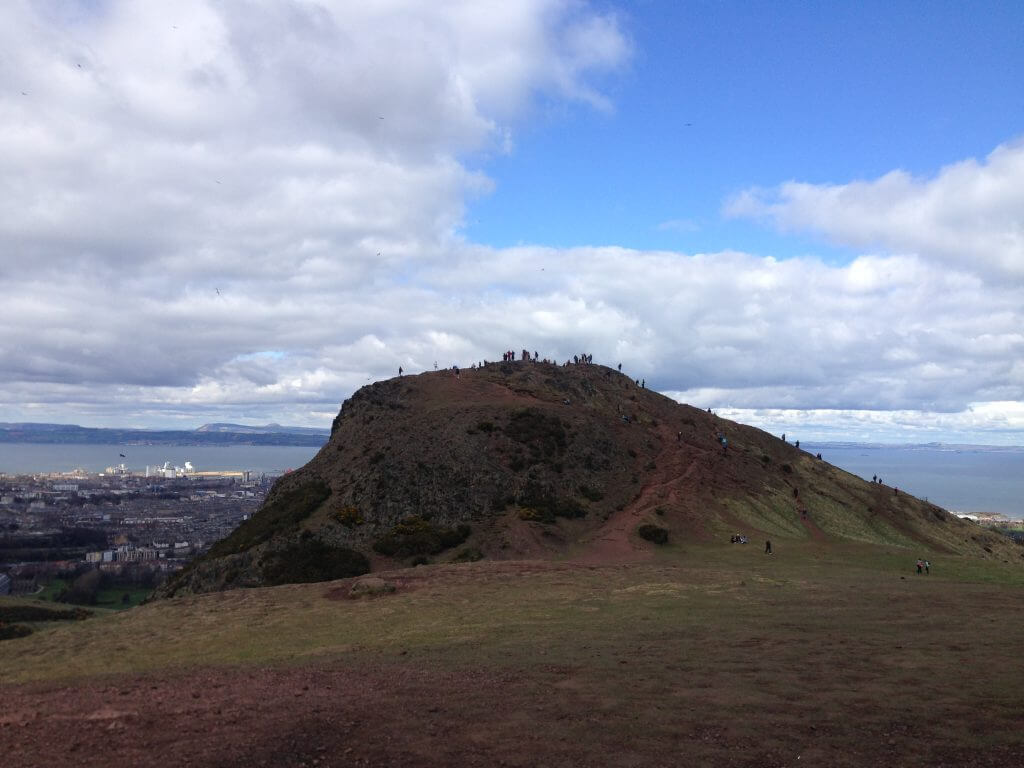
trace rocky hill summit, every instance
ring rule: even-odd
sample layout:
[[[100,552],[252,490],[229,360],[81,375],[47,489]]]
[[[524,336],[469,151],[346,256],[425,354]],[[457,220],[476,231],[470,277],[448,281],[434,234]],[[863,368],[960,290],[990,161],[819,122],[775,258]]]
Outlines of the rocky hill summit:
[[[521,361],[403,376],[364,386],[342,405],[325,446],[306,466],[279,479],[259,512],[172,579],[159,591],[162,596],[285,583],[335,579],[403,565],[461,560],[560,557],[594,564],[646,558],[661,544],[686,545],[725,541],[740,533],[758,547],[766,541],[809,540],[821,543],[852,541],[1019,560],[1019,547],[931,504],[884,485],[864,481],[768,433],[671,400],[611,368],[592,364],[561,365]]]

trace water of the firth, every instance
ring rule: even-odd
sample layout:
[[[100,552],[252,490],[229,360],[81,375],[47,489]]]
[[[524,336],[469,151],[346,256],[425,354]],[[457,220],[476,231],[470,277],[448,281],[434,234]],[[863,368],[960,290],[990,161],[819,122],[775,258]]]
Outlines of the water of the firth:
[[[868,480],[877,474],[887,486],[894,486],[955,512],[966,513],[996,513],[1017,519],[1024,518],[1024,448],[994,450],[989,447],[895,447],[815,445],[807,442],[803,447],[814,453],[821,452],[824,460]]]
[[[813,453],[822,452],[824,460],[866,479],[878,474],[888,486],[894,486],[956,512],[973,513],[997,513],[1016,518],[1024,518],[1024,448],[1008,450],[886,447],[817,445],[806,443],[802,446]],[[67,472],[79,467],[93,473],[124,463],[129,470],[142,471],[147,466],[159,466],[166,462],[179,466],[190,460],[196,470],[272,472],[301,467],[319,450],[313,447],[243,446],[149,446],[6,444],[0,443],[0,473],[25,474],[40,472]]]

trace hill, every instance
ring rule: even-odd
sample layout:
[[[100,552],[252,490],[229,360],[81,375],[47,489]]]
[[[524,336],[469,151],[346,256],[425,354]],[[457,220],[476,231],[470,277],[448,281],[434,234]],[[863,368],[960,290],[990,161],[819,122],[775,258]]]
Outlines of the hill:
[[[330,434],[324,429],[279,426],[275,424],[253,427],[231,424],[208,424],[193,430],[175,430],[92,428],[75,425],[35,423],[0,423],[0,442],[11,443],[130,445],[240,445],[321,446]]]
[[[306,466],[279,479],[260,511],[168,583],[162,596],[249,586],[324,580],[417,562],[487,559],[568,558],[593,564],[650,558],[659,540],[681,543],[721,542],[740,532],[760,546],[764,541],[855,542],[902,547],[915,556],[923,550],[1005,560],[1020,558],[1020,550],[1007,540],[893,488],[867,482],[761,430],[724,419],[643,388],[622,373],[603,366],[520,362],[493,364],[460,372],[442,371],[391,379],[363,387],[342,405],[326,445]]]

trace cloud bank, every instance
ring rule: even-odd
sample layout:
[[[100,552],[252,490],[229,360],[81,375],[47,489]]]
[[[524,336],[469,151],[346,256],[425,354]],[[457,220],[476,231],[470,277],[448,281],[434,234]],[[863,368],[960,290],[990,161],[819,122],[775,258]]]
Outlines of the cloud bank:
[[[504,348],[529,348],[559,361],[585,350],[680,399],[773,423],[804,410],[836,414],[873,413],[896,429],[913,414],[962,414],[943,423],[995,435],[1024,434],[1020,410],[998,404],[1024,402],[1024,302],[1020,286],[1024,145],[999,146],[983,163],[964,161],[922,181],[896,171],[878,180],[827,187],[791,182],[773,190],[747,190],[728,204],[729,215],[767,219],[783,229],[817,232],[867,252],[845,265],[728,251],[694,254],[640,251],[626,247],[556,249],[535,245],[500,250],[468,241],[460,232],[467,204],[492,189],[486,159],[514,149],[516,131],[547,101],[604,114],[614,109],[605,84],[629,65],[633,47],[621,20],[574,0],[544,0],[487,6],[474,2],[322,2],[38,3],[19,0],[0,9],[0,67],[11,88],[0,96],[0,420],[68,421],[92,425],[195,425],[212,419],[326,425],[352,390],[381,376],[496,358]]]
[[[1024,139],[995,148],[981,164],[972,158],[943,168],[933,179],[918,179],[901,170],[892,171],[877,179],[840,184],[819,185],[790,181],[770,190],[754,189],[743,191],[725,206],[726,215],[766,219],[783,231],[817,232],[836,243],[852,247],[918,254],[956,269],[966,269],[994,281],[1009,280],[1024,282]]]

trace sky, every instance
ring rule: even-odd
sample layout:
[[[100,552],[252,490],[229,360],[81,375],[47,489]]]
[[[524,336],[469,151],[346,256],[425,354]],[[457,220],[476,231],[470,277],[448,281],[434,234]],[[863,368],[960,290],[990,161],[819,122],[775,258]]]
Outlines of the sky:
[[[4,0],[0,19],[0,420],[187,429],[212,421],[328,426],[344,398],[375,379],[498,358],[504,349],[527,349],[560,361],[585,351],[673,398],[797,439],[1024,445],[1024,45],[1024,4],[1013,2],[669,2],[334,0]]]

